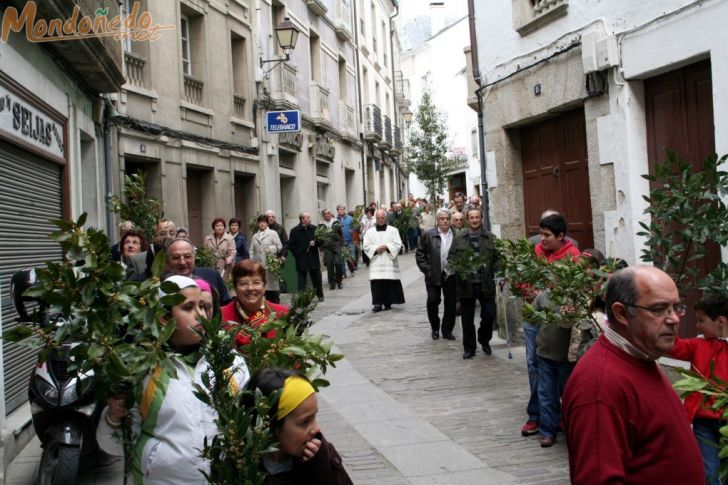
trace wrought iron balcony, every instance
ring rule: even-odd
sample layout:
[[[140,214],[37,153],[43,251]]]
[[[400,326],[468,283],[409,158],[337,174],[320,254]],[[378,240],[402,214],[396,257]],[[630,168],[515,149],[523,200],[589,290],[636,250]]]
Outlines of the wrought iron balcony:
[[[380,108],[374,104],[365,105],[365,116],[364,139],[370,140],[378,142],[382,139],[382,117]]]
[[[383,124],[384,131],[382,140],[379,143],[379,147],[383,149],[388,149],[392,147],[392,125],[389,116],[385,115],[383,118],[384,121]]]
[[[401,154],[403,149],[402,143],[401,132],[400,127],[395,125],[393,128],[393,145],[390,151],[393,155]]]

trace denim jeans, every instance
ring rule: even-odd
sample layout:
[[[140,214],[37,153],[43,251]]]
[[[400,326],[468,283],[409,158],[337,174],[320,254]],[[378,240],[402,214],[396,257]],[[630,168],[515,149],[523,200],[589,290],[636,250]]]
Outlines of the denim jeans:
[[[546,358],[538,357],[538,398],[540,406],[540,423],[539,421],[540,433],[542,436],[555,438],[558,432],[559,423],[561,416],[561,398],[569,376],[574,367],[573,363],[556,361]]]
[[[721,485],[726,483],[726,481],[721,481],[718,476],[720,464],[719,453],[720,449],[718,445],[720,437],[719,428],[727,423],[723,421],[709,419],[695,418],[693,421],[693,431],[697,439],[703,460],[706,484],[711,485]]]
[[[530,396],[527,406],[528,420],[538,423],[540,411],[539,406],[537,384],[538,386],[538,360],[536,352],[536,338],[540,327],[524,321],[523,326],[528,374],[530,391]]]

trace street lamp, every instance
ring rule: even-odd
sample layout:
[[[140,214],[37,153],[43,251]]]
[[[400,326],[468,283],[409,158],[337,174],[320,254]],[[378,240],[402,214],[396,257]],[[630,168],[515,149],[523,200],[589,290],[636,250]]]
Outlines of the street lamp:
[[[290,53],[295,47],[299,33],[300,33],[299,29],[286,17],[274,30],[278,44],[285,54],[285,58],[277,58],[265,60],[261,58],[260,63],[261,69],[265,63],[275,62],[277,63],[266,72],[269,72],[277,66],[277,65],[290,59]]]
[[[407,110],[402,113],[403,118],[407,126],[408,127],[409,127],[412,120],[413,114],[408,108]]]

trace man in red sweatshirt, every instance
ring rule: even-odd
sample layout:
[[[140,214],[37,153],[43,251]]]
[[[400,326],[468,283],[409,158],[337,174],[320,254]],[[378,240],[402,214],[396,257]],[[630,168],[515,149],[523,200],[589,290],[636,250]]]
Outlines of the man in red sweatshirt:
[[[522,436],[528,436],[541,432],[541,446],[546,447],[552,446],[555,441],[555,434],[554,430],[558,424],[558,417],[551,419],[546,415],[546,421],[554,421],[552,426],[546,423],[546,430],[540,430],[540,426],[543,403],[539,401],[538,391],[539,381],[539,363],[536,348],[536,340],[540,327],[524,320],[523,326],[530,391],[530,395],[527,407],[528,419],[521,429]],[[550,263],[569,256],[574,260],[579,258],[580,252],[567,236],[567,223],[564,217],[558,213],[551,212],[540,220],[540,241],[535,247],[535,254],[545,259]],[[536,296],[528,282],[524,282],[524,299],[530,302]]]
[[[705,483],[701,454],[681,402],[656,361],[673,350],[680,318],[685,312],[676,285],[666,273],[654,267],[636,266],[617,271],[609,280],[605,296],[609,325],[606,331],[579,361],[567,384],[563,398],[562,415],[568,446],[571,481],[574,485],[615,483],[701,485]]]

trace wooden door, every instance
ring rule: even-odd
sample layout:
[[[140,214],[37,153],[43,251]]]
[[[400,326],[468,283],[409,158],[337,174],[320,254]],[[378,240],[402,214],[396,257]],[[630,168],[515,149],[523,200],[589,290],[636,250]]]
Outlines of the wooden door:
[[[553,209],[564,215],[568,224],[568,234],[579,242],[579,247],[583,249],[594,247],[589,186],[585,123],[583,109],[579,108],[552,119],[521,129],[521,139],[525,222],[527,235],[537,234],[539,230],[540,214],[547,209]]]
[[[654,164],[666,160],[666,149],[673,149],[681,158],[690,163],[698,170],[702,170],[704,158],[715,152],[711,68],[710,61],[706,60],[645,80],[645,101],[648,154],[650,165],[650,173],[654,172]],[[707,244],[707,257],[697,262],[700,278],[712,270],[720,261],[720,248],[714,244]],[[697,335],[693,313],[689,311],[682,321],[679,334],[684,337]],[[700,295],[698,291],[681,292],[685,295],[689,308],[699,299]]]
[[[187,188],[187,209],[189,225],[189,237],[194,245],[199,246],[203,244],[205,235],[203,226],[202,185],[203,187],[202,172],[188,169],[186,182]]]

